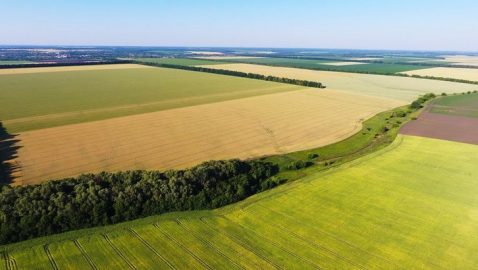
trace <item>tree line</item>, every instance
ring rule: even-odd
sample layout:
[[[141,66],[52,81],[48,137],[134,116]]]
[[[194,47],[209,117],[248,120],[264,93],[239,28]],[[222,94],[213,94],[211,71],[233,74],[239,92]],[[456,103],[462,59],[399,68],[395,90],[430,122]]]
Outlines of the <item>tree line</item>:
[[[204,72],[225,75],[247,78],[254,79],[284,83],[297,85],[302,86],[318,88],[326,88],[326,86],[319,82],[313,81],[302,80],[271,76],[267,76],[259,74],[227,70],[221,69],[217,69],[202,67],[191,66],[168,64],[164,64],[158,63],[137,61],[136,63],[146,65],[160,67],[178,69],[193,71]]]
[[[133,62],[129,60],[119,60],[113,59],[115,60],[104,60],[96,62],[86,62],[78,61],[68,62],[46,63],[32,63],[18,64],[4,65],[0,64],[0,69],[24,68],[46,67],[51,67],[72,66],[94,65],[122,64],[126,64],[131,63]]]
[[[278,171],[278,166],[265,161],[251,161],[229,160],[227,161],[209,161],[190,169],[164,171],[131,171],[111,173],[87,174],[76,177],[34,185],[20,186],[2,186],[0,192],[0,244],[4,244],[78,229],[117,223],[166,212],[216,208],[238,201],[258,192],[274,187],[280,183],[274,176]]]

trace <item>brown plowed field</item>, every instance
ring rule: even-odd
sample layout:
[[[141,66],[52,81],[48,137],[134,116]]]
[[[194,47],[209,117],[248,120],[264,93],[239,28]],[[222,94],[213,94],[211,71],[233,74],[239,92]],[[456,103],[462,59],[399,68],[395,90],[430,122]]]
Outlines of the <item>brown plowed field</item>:
[[[30,184],[87,173],[136,169],[163,169],[187,167],[203,161],[214,159],[247,158],[300,150],[329,144],[344,139],[361,129],[361,122],[375,114],[402,105],[399,101],[356,95],[333,90],[303,90],[241,99],[105,120],[19,133],[20,147],[15,163],[20,166],[20,171],[14,175],[16,184]]]
[[[400,133],[407,135],[426,137],[474,144],[478,144],[478,118],[438,114],[427,112],[423,112],[417,120],[409,122],[401,129]]]

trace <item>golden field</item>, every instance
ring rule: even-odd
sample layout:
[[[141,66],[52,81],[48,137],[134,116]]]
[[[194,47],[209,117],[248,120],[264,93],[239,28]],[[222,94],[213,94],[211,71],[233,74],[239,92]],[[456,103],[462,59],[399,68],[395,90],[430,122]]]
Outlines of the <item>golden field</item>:
[[[472,81],[478,81],[478,69],[470,68],[459,68],[439,67],[435,67],[437,68],[432,68],[403,72],[401,73],[411,75],[428,76],[457,79]]]
[[[0,75],[28,74],[33,73],[46,73],[55,72],[78,71],[82,71],[105,70],[129,69],[144,68],[150,68],[152,67],[142,65],[134,64],[107,64],[103,65],[93,65],[71,66],[45,67],[37,68],[39,67],[25,68],[0,69]]]
[[[17,137],[20,141],[17,160],[11,161],[21,168],[15,174],[15,184],[31,184],[48,180],[74,176],[79,174],[134,169],[166,169],[187,167],[210,159],[248,158],[307,149],[337,142],[357,132],[361,127],[361,122],[375,114],[402,105],[401,101],[352,94],[334,90],[309,89],[297,91],[266,95],[175,109],[86,123],[63,126],[20,133]]]
[[[478,90],[478,86],[469,84],[433,80],[380,75],[349,73],[301,69],[297,68],[275,67],[262,65],[244,64],[222,64],[220,65],[209,65],[204,67],[217,69],[221,69],[252,73],[305,80],[318,81],[326,85],[328,89],[340,90],[363,95],[388,98],[400,101],[404,104],[409,103],[414,100],[420,95],[431,92],[438,93],[454,93]]]

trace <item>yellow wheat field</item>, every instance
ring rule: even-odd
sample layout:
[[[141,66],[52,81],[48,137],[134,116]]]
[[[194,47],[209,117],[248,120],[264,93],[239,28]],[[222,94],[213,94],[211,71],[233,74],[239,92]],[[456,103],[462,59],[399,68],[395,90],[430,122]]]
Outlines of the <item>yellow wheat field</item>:
[[[445,58],[445,60],[443,61],[451,63],[454,65],[463,65],[474,66],[478,66],[478,56],[457,55],[451,55],[449,56],[444,56]]]
[[[434,68],[430,68],[426,69],[403,72],[402,73],[410,75],[430,76],[446,78],[461,79],[463,80],[476,81],[478,82],[478,69],[470,68],[455,68],[439,67]]]
[[[339,141],[357,132],[361,127],[361,122],[382,111],[399,106],[401,102],[385,99],[355,95],[340,91],[317,89],[307,89],[298,91],[267,95],[209,104],[131,116],[20,133],[17,138],[20,142],[19,157],[13,161],[20,168],[14,175],[16,184],[29,184],[87,173],[135,169],[163,169],[189,167],[200,162],[214,159],[247,158],[301,150],[325,145]]]
[[[107,64],[103,65],[93,65],[71,66],[45,67],[21,68],[0,69],[0,75],[20,74],[37,73],[62,72],[69,71],[99,70],[125,69],[140,68],[150,68],[152,67],[142,65],[132,64]]]
[[[420,95],[431,92],[438,93],[457,93],[478,90],[478,86],[469,84],[458,83],[443,81],[392,76],[363,74],[310,70],[305,69],[246,64],[222,64],[220,65],[210,65],[204,66],[209,68],[222,69],[261,74],[282,77],[323,82],[329,89],[345,91],[357,94],[395,99],[400,101],[404,104],[409,103],[414,100]]]

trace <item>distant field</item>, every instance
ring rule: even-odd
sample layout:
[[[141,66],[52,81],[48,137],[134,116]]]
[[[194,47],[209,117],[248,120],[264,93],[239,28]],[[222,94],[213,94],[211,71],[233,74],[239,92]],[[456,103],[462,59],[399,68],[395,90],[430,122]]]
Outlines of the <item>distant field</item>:
[[[326,60],[311,60],[305,59],[283,58],[257,58],[255,59],[240,59],[230,60],[232,61],[240,63],[259,64],[288,67],[310,69],[322,69],[346,72],[366,72],[385,73],[394,73],[407,71],[420,69],[425,67],[414,65],[387,64],[375,63],[365,63],[357,62],[356,64],[344,65],[331,65],[334,61]],[[341,63],[341,61],[337,61],[335,62]]]
[[[142,269],[387,269],[474,269],[478,264],[478,203],[476,196],[478,189],[478,146],[410,136],[400,136],[392,145],[381,151],[323,174],[317,174],[252,197],[242,202],[214,211],[174,213],[103,228],[97,228],[44,238],[8,246],[4,255],[7,264],[20,269],[52,269],[52,265],[62,269],[121,269],[125,268]]]
[[[221,62],[219,61],[212,61],[204,59],[198,57],[196,58],[138,58],[133,60],[144,62],[148,62],[162,64],[180,65],[189,66],[204,65],[208,65],[221,64]],[[218,56],[214,58],[223,58],[220,56]]]
[[[18,68],[0,69],[0,76],[3,75],[27,74],[34,73],[45,73],[57,72],[80,71],[85,71],[106,70],[127,69],[146,68],[150,68],[142,65],[132,64],[106,64],[104,65],[91,65],[69,66],[46,67]]]
[[[430,76],[437,77],[447,78],[458,79],[473,81],[478,82],[478,69],[470,68],[456,68],[438,67],[430,68],[419,70],[403,72],[402,73],[410,75]]]
[[[212,159],[247,158],[304,150],[334,143],[352,135],[361,129],[361,122],[380,112],[400,106],[402,102],[356,95],[338,91],[309,89],[234,100],[99,121],[20,133],[16,138],[19,142],[18,158],[14,162],[22,169],[14,175],[16,184],[30,184],[52,179],[57,179],[87,173],[136,169],[161,169],[184,168]]]
[[[400,130],[402,134],[427,137],[455,141],[473,144],[478,144],[478,94],[463,94],[451,96],[440,97],[427,106],[426,111],[421,114],[418,119],[407,124]]]
[[[458,95],[450,96],[436,100],[431,107],[431,112],[436,113],[455,115],[461,116],[472,117],[478,117],[478,96],[477,92],[472,94],[468,94],[464,95],[462,94]]]
[[[450,55],[448,56],[444,56],[446,62],[451,63],[455,65],[462,65],[477,66],[478,68],[478,56],[474,56],[458,55]]]
[[[19,71],[6,69],[0,72],[0,92],[0,119],[10,132],[16,132],[110,118],[115,117],[175,108],[221,101],[252,96],[297,90],[302,88],[298,86],[212,74],[179,70],[147,67],[136,65],[119,65],[105,66],[89,66],[23,69]],[[29,74],[6,74],[9,72],[17,72]]]
[[[0,65],[11,65],[28,64],[32,64],[35,62],[27,61],[12,61],[0,60]]]
[[[388,98],[401,101],[405,104],[414,100],[420,95],[431,92],[438,93],[457,93],[478,90],[478,85],[467,84],[444,81],[378,75],[360,74],[337,72],[311,70],[292,68],[245,64],[226,64],[222,65],[213,65],[205,67],[255,73],[275,76],[322,82],[329,89],[333,89],[350,92],[358,94]]]

